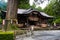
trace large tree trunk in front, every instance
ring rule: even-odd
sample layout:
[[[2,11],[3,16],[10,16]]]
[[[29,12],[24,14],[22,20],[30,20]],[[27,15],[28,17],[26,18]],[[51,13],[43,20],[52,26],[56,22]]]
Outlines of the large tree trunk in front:
[[[8,29],[12,26],[10,26],[11,22],[11,20],[13,20],[17,18],[17,6],[18,0],[8,0],[7,10],[6,17],[6,22],[7,30],[10,30]],[[13,24],[14,24],[14,23],[13,22]]]

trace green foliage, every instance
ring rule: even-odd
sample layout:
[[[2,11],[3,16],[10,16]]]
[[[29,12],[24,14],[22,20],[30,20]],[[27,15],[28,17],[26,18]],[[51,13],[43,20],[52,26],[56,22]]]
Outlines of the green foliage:
[[[54,19],[54,22],[58,23],[59,21],[60,23],[59,19],[60,21],[60,0],[59,1],[57,0],[51,0],[50,3],[51,4],[48,4],[46,8],[43,10],[48,14],[56,17],[56,19]]]
[[[50,4],[48,4],[44,10],[47,14],[54,16],[55,16],[55,11],[54,13],[53,8],[54,2],[52,1],[51,0]]]
[[[18,30],[19,29],[17,25],[18,24],[11,24],[11,26],[10,30]]]
[[[13,39],[14,35],[13,31],[4,32],[0,31],[0,40],[14,40],[14,37]]]
[[[41,7],[37,7],[39,8],[34,8],[37,10],[42,12],[43,11]]]
[[[29,1],[30,0],[17,0],[19,1],[18,6],[18,8],[22,9],[26,9],[30,8]]]
[[[8,29],[6,23],[4,26],[4,31],[8,31],[6,30],[10,31],[15,30],[19,30],[18,26],[16,25],[18,24],[11,24],[10,22],[9,27]]]
[[[1,25],[3,18],[2,20],[1,15],[2,13],[0,11],[0,23]]]
[[[32,4],[31,8],[35,9],[36,6],[33,2],[33,6]]]
[[[30,0],[19,0],[19,3],[18,8],[27,9],[29,9],[31,7],[31,8],[36,9],[40,11],[42,11],[42,8],[41,7],[35,8],[37,6],[34,4],[31,6],[30,6],[29,1]]]
[[[59,19],[57,19],[53,22],[57,23],[60,23],[60,17]]]
[[[18,24],[11,24],[10,22],[10,26],[8,30],[8,31],[15,30],[19,30],[18,26],[16,25]],[[5,24],[4,29],[6,32],[7,30],[7,26]]]
[[[2,24],[2,20],[3,21],[0,17],[0,24]]]

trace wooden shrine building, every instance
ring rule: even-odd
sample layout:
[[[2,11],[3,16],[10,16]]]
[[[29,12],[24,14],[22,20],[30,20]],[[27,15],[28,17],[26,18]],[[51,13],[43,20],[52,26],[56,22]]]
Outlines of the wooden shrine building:
[[[48,19],[53,19],[53,16],[50,16],[43,12],[42,12],[32,9],[24,10],[26,9],[18,9],[17,14],[17,22],[19,27],[26,27],[27,25],[27,27],[31,25],[33,25],[41,27],[47,27],[48,25]],[[2,13],[6,13],[6,11],[4,12],[3,10]]]

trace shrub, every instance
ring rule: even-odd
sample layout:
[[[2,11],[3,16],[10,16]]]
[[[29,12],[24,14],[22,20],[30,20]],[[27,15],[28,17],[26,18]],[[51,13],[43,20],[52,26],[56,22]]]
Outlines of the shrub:
[[[54,21],[56,23],[60,23],[60,18],[59,18]]]
[[[14,40],[14,39],[13,36],[14,38],[13,31],[4,32],[0,31],[0,40]]]

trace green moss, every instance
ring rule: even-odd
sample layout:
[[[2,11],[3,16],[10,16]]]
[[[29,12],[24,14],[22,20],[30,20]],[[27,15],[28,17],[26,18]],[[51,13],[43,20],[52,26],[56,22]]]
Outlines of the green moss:
[[[14,40],[13,36],[14,38],[14,33],[13,35],[14,32],[13,31],[9,31],[5,32],[0,31],[0,40]]]

